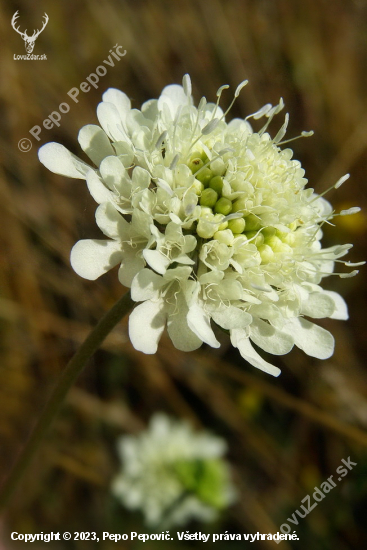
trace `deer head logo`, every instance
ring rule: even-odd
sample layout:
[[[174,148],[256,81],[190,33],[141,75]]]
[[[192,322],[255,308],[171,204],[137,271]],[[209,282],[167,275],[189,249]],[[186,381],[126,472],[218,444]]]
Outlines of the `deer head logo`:
[[[39,30],[34,30],[33,35],[29,37],[27,34],[27,28],[23,33],[15,26],[17,18],[19,17],[19,10],[17,10],[12,19],[11,24],[15,31],[19,33],[25,42],[26,53],[32,53],[34,48],[35,42],[41,32],[43,31],[47,24],[49,19],[48,15],[45,12],[44,16],[45,20],[44,20],[42,28]]]

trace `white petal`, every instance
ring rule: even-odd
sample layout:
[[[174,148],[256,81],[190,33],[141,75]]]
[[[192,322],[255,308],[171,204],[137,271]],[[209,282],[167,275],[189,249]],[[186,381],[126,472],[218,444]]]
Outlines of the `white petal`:
[[[261,301],[257,298],[246,292],[243,292],[242,295],[242,300],[248,302],[252,304],[261,304]]]
[[[186,317],[187,313],[187,306],[183,297],[180,295],[178,296],[177,311],[168,317],[167,329],[170,337],[175,347],[180,350],[188,352],[199,348],[202,344],[202,340],[189,328]]]
[[[310,293],[306,301],[302,301],[301,308],[300,312],[304,315],[314,318],[321,318],[330,317],[333,313],[335,309],[335,303],[333,299],[327,293],[323,292]]]
[[[274,376],[279,376],[280,372],[280,369],[269,363],[264,360],[255,350],[252,346],[249,338],[244,330],[240,329],[235,329],[230,331],[231,341],[233,346],[238,348],[242,357],[255,367]]]
[[[72,267],[77,274],[86,279],[95,280],[121,262],[122,255],[121,246],[117,241],[101,240],[88,239],[79,241],[75,244],[71,251],[71,257],[70,259]]]
[[[335,308],[334,312],[330,316],[330,318],[340,320],[346,320],[349,318],[347,305],[342,296],[337,293],[333,291],[324,291],[324,293],[331,297],[334,302]]]
[[[135,192],[137,192],[140,190],[147,189],[149,186],[151,181],[151,177],[148,171],[142,168],[143,167],[136,166],[133,171],[132,176],[132,187]]]
[[[127,95],[123,92],[114,88],[110,88],[103,94],[102,98],[104,102],[112,103],[116,108],[119,114],[122,121],[124,121],[128,112],[129,112],[131,108],[131,104],[130,100]]]
[[[250,328],[250,337],[253,342],[262,349],[267,352],[276,355],[282,355],[288,353],[294,347],[294,340],[289,334],[281,332],[269,324],[260,319],[254,319]]]
[[[135,249],[128,249],[124,248],[123,257],[121,261],[121,265],[118,274],[118,278],[122,285],[128,288],[130,287],[135,276],[145,267],[145,263],[144,259],[138,256]]]
[[[197,239],[192,235],[187,235],[184,239],[184,243],[183,252],[187,253],[192,252],[195,248],[197,244]]]
[[[109,189],[114,190],[118,189],[122,191],[124,195],[130,195],[131,184],[126,183],[127,172],[124,166],[117,156],[109,156],[104,158],[100,165],[100,172],[104,182],[105,182]],[[122,187],[126,187],[126,190],[122,188]]]
[[[223,280],[219,286],[217,290],[219,296],[220,296],[225,300],[238,300],[242,298],[242,287],[239,281],[233,280]]]
[[[98,226],[105,235],[113,239],[124,241],[129,239],[130,225],[110,202],[101,204],[97,209],[95,214],[96,218],[96,222]]]
[[[162,300],[155,302],[147,301],[137,306],[130,315],[129,320],[129,333],[130,339],[135,349],[143,352],[147,354],[154,354],[157,350],[159,340],[164,330],[166,319],[166,315],[164,311],[164,305]]]
[[[182,86],[174,84],[175,85],[169,85],[164,88],[158,101],[158,108],[161,112],[164,107],[162,106],[167,105],[169,108],[172,118],[174,118],[178,108],[181,106],[188,104],[188,99],[182,87]]]
[[[142,105],[141,110],[145,117],[150,119],[151,120],[155,120],[157,116],[158,112],[157,105],[159,100],[153,99],[147,101]]]
[[[158,297],[159,290],[164,283],[164,281],[162,277],[156,274],[150,269],[142,269],[134,278],[132,282],[131,289],[131,296],[134,301],[142,301],[154,299],[157,299]]]
[[[155,250],[150,250],[146,249],[143,251],[143,255],[148,265],[158,273],[163,275],[166,271],[171,261],[166,257],[162,255],[159,251]]]
[[[204,112],[206,116],[207,119],[210,120],[215,109],[216,116],[217,118],[221,118],[224,113],[221,107],[216,105],[216,103],[212,103],[210,102],[205,105]]]
[[[213,319],[218,325],[227,330],[236,329],[240,329],[244,328],[250,324],[252,320],[252,317],[249,313],[245,312],[238,308],[231,306],[227,308],[216,312],[211,315]]]
[[[194,265],[195,263],[188,255],[184,254],[174,258],[174,261],[185,265]]]
[[[85,179],[85,175],[92,168],[80,160],[62,145],[54,142],[50,142],[41,147],[38,152],[38,156],[41,163],[47,168],[54,173],[68,177],[80,179]]]
[[[104,131],[99,126],[90,124],[83,127],[79,130],[78,140],[81,147],[93,162],[98,166],[103,159],[108,156],[114,154],[114,151],[108,138]]]
[[[173,222],[180,225],[182,224],[181,219],[176,215],[177,214],[171,213],[169,215],[172,222]]]
[[[193,304],[189,309],[187,317],[187,322],[189,327],[197,336],[201,340],[209,345],[214,348],[220,347],[220,343],[218,342],[210,325],[210,318],[198,304]]]
[[[186,296],[187,286],[190,282],[187,280],[192,272],[192,268],[184,266],[178,266],[178,267],[167,270],[164,276],[165,281],[168,282],[176,280],[180,282],[180,285],[183,292]]]
[[[121,122],[118,110],[112,103],[107,102],[103,102],[98,105],[97,110],[97,116],[101,126],[111,140],[116,141],[125,141],[129,142],[129,138],[124,131],[121,125]]]
[[[152,223],[152,219],[150,215],[140,210],[135,209],[132,214],[132,218],[131,223],[132,227],[136,234],[140,236],[144,236],[148,241],[152,236],[150,227]]]
[[[128,112],[126,117],[125,126],[126,130],[130,136],[137,136],[141,131],[144,127],[144,132],[153,125],[152,124],[151,121],[145,117],[139,109],[133,109]]]
[[[282,330],[291,335],[294,339],[296,346],[303,350],[308,355],[321,359],[327,359],[333,354],[334,348],[334,338],[328,331],[302,318],[293,318],[286,321]]]
[[[169,195],[172,197],[174,193],[173,192],[173,191],[169,185],[166,181],[160,178],[158,178],[157,182],[157,186],[167,193]]]
[[[118,141],[120,142],[114,142],[114,147],[116,151],[116,155],[117,155],[119,159],[126,168],[128,168],[132,166],[134,158],[134,152],[130,144],[126,142],[122,141]]]
[[[112,193],[108,190],[100,178],[93,170],[89,170],[86,176],[86,180],[89,191],[92,196],[96,202],[100,204],[106,202],[113,202],[113,197]]]

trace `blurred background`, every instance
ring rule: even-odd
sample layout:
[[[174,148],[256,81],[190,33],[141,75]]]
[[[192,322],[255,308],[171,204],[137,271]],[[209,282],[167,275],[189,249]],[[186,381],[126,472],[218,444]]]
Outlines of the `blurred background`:
[[[191,75],[196,103],[202,95],[213,101],[218,87],[227,82],[233,90],[245,77],[250,81],[230,113],[241,118],[269,102],[275,104],[282,95],[290,116],[289,138],[313,128],[315,136],[292,143],[296,158],[302,162],[311,186],[320,193],[349,171],[351,180],[328,196],[336,210],[358,205],[365,209],[354,217],[336,218],[336,227],[325,230],[324,245],[355,243],[347,259],[354,261],[366,259],[367,57],[367,2],[363,0],[177,0],[100,0],[6,1],[0,3],[1,78],[0,256],[0,479],[7,476],[62,369],[98,319],[124,292],[113,271],[94,283],[80,279],[69,266],[69,251],[78,238],[100,238],[94,219],[95,204],[83,182],[51,174],[38,162],[37,149],[48,141],[58,141],[84,159],[76,138],[79,128],[88,123],[97,124],[96,107],[107,87],[121,88],[131,99],[133,107],[158,96],[165,84],[180,83],[185,72]],[[174,349],[167,336],[162,339],[157,355],[147,356],[135,351],[128,339],[126,319],[112,332],[79,379],[1,520],[1,548],[20,547],[22,543],[11,543],[9,532],[32,533],[57,531],[146,532],[141,516],[121,508],[108,489],[119,467],[115,444],[119,435],[140,432],[156,410],[191,421],[195,427],[207,429],[225,438],[240,499],[213,525],[186,525],[191,532],[275,533],[300,506],[303,498],[334,473],[344,457],[358,464],[296,528],[299,548],[347,550],[366,547],[367,478],[366,271],[362,266],[360,275],[352,279],[327,278],[324,287],[342,293],[349,305],[350,321],[320,321],[336,338],[336,353],[327,361],[313,360],[297,349],[275,361],[283,373],[276,380],[246,364],[224,334],[219,351],[206,347],[186,355]],[[88,94],[80,94],[78,105],[66,95],[100,65],[117,43],[127,52]],[[33,54],[47,54],[47,61],[14,61],[14,55],[25,55],[24,43],[9,23],[18,8],[20,30],[39,28],[45,11],[50,21],[36,42]],[[54,129],[42,129],[39,143],[28,132],[43,121],[63,101],[71,107]],[[32,150],[22,153],[16,144],[23,138],[31,138]],[[100,548],[131,548],[133,543],[99,543]],[[84,548],[84,542],[68,542],[66,548]],[[274,136],[281,123],[281,118],[269,128]],[[258,542],[258,548],[275,547],[273,542]],[[168,543],[151,542],[143,546],[158,548]],[[222,107],[232,98],[229,91],[222,98]],[[280,548],[293,548],[296,543],[282,542]],[[236,543],[220,543],[223,549]]]

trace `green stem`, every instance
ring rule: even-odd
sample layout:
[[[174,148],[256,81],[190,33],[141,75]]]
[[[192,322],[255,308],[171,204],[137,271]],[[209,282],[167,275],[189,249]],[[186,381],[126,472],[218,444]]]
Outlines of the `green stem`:
[[[97,350],[100,346],[106,337],[121,319],[131,310],[134,303],[131,299],[130,292],[127,292],[102,318],[88,336],[67,365],[51,395],[44,409],[14,467],[4,484],[0,496],[0,510],[4,509],[14,492],[21,478],[25,472],[38,448],[46,434],[52,422],[59,411],[66,395],[76,379],[83,369],[86,363]]]

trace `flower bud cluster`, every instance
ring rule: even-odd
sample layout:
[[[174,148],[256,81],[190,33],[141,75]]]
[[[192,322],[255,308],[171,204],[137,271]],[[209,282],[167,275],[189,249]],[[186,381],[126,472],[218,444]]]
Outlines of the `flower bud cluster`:
[[[223,458],[226,448],[225,441],[206,432],[195,432],[187,422],[176,421],[161,413],[157,413],[152,417],[148,429],[136,436],[122,436],[118,442],[118,449],[122,464],[122,469],[113,481],[112,488],[114,494],[127,508],[141,511],[147,524],[151,526],[164,525],[163,529],[175,525],[181,525],[192,519],[203,521],[213,521],[221,510],[229,506],[235,498],[235,492],[230,477],[229,467]]]
[[[79,143],[97,167],[92,169],[58,144],[50,143],[39,149],[40,160],[54,172],[86,180],[89,190],[99,206],[96,212],[96,223],[108,239],[88,239],[77,242],[71,253],[71,263],[77,273],[88,279],[95,279],[118,264],[120,282],[131,289],[132,299],[139,303],[129,317],[129,334],[135,349],[154,354],[165,326],[175,346],[184,351],[194,350],[204,342],[213,347],[219,346],[214,329],[215,325],[229,332],[232,343],[251,364],[275,376],[281,371],[260,357],[251,344],[277,355],[288,353],[295,344],[311,356],[323,359],[333,354],[334,342],[332,334],[304,317],[344,319],[348,317],[346,304],[339,294],[321,288],[321,280],[332,275],[353,276],[358,272],[334,272],[336,263],[344,263],[347,267],[361,265],[340,261],[352,245],[345,245],[322,248],[322,226],[337,216],[329,202],[309,188],[300,163],[293,159],[293,150],[281,146],[293,140],[282,141],[288,125],[289,114],[273,139],[268,132],[270,121],[285,107],[281,99],[276,107],[268,104],[245,119],[235,119],[227,124],[225,117],[246,82],[239,84],[229,108],[224,113],[219,104],[225,85],[218,90],[216,105],[202,98],[196,108],[193,103],[190,78],[186,74],[182,86],[172,85],[165,87],[159,99],[146,101],[140,110],[131,108],[130,99],[122,92],[111,88],[105,93],[97,111],[101,127],[87,124],[79,133]],[[250,117],[256,121],[265,117],[265,124],[255,132],[249,122]],[[338,188],[347,178],[347,174],[330,188]],[[352,208],[339,215],[355,214],[359,208]]]

